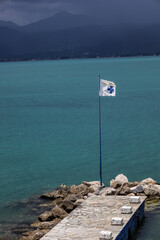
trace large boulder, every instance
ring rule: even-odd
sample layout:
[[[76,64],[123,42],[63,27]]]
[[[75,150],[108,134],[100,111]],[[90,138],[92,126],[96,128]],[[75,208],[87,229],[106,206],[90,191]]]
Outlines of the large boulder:
[[[116,189],[116,195],[126,195],[130,193],[131,191],[130,190],[129,183],[126,183],[122,184],[120,188]]]
[[[71,194],[75,194],[75,195],[80,193],[81,192],[85,189],[88,188],[84,185],[83,184],[76,186],[77,185],[72,185],[69,189],[68,193]]]
[[[93,181],[87,182],[83,181],[82,183],[88,187],[93,187],[91,188],[95,191],[92,192],[97,192],[99,190],[100,186],[100,181]],[[101,185],[104,187],[104,184]]]
[[[46,211],[43,213],[38,217],[39,221],[43,222],[47,221],[51,221],[56,218],[58,218],[63,219],[66,215],[67,217],[67,215],[66,211],[65,211],[58,206],[57,205],[49,211]]]
[[[27,237],[23,239],[32,240],[38,240],[42,237],[43,237],[46,232],[38,229],[34,231]]]
[[[42,199],[47,199],[54,200],[59,198],[63,199],[67,196],[67,192],[61,189],[62,190],[52,191],[54,192],[45,193],[40,196]]]
[[[117,175],[115,179],[116,181],[122,183],[120,184],[128,183],[128,178],[124,175],[122,174],[118,174],[120,175]]]
[[[110,181],[110,187],[115,189],[120,187],[122,184],[122,183],[113,179]]]
[[[115,195],[116,191],[114,188],[111,187],[107,187],[103,189],[100,193],[100,195]]]
[[[75,208],[81,205],[85,200],[83,199],[77,199],[77,200],[74,204],[74,206]]]
[[[141,184],[139,183],[141,182],[135,181],[133,182],[129,182],[129,186],[130,188],[134,187]]]
[[[135,196],[135,194],[134,193],[131,193],[127,194],[127,196]]]
[[[91,183],[86,181],[82,181],[82,184],[86,185],[87,187],[91,187]]]
[[[157,182],[151,178],[148,178],[141,181],[142,186],[143,185],[148,184],[156,184]]]
[[[50,221],[48,222],[49,221],[43,222],[37,221],[32,224],[31,223],[31,227],[35,227],[41,230],[47,229],[50,230],[51,229],[58,224],[61,220],[62,219],[57,218],[52,221]]]
[[[74,195],[81,194],[82,196],[86,196],[88,193],[93,192],[94,192],[94,189],[92,187],[88,187],[84,184],[80,184],[80,185],[75,186],[77,185],[72,185],[69,189],[68,193],[71,194],[76,194]]]
[[[60,189],[61,190],[67,191],[68,189],[68,188],[65,184],[61,184]]]
[[[53,215],[52,211],[45,211],[45,212],[38,216],[38,220],[42,222],[48,221],[52,221],[54,218],[54,213]]]
[[[130,189],[131,193],[143,193],[144,192],[144,188],[143,185],[138,185],[134,187],[131,187]]]
[[[81,193],[77,194],[76,193],[76,198],[79,199],[83,199],[83,197]]]
[[[60,198],[58,198],[56,199],[49,204],[49,206],[56,205],[60,206],[60,208],[62,204],[64,199]]]
[[[70,201],[74,203],[75,202],[76,202],[78,198],[77,197],[75,194],[72,194],[68,195],[65,199],[66,201]]]
[[[51,209],[51,211],[54,216],[54,218],[58,218],[62,219],[68,215],[66,211],[65,211],[57,205],[55,207]]]
[[[66,200],[64,200],[61,207],[68,213],[69,213],[75,208],[75,204],[74,206],[73,202]]]
[[[88,188],[81,192],[79,193],[83,196],[88,196],[89,193],[93,193],[94,191],[92,187],[88,187]]]
[[[144,191],[145,195],[150,196],[148,197],[160,196],[160,185],[152,184],[147,184],[149,185],[144,185]]]

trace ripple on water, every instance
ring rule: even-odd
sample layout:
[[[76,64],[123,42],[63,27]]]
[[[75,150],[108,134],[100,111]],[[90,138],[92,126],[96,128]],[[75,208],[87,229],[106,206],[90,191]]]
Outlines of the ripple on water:
[[[22,235],[24,233],[35,229],[36,228],[29,226],[35,221],[36,221],[38,216],[45,211],[53,207],[53,205],[49,206],[48,207],[47,201],[42,199],[38,196],[34,196],[29,198],[22,201],[9,203],[5,205],[4,209],[0,209],[0,214],[1,212],[0,219],[0,240],[15,240],[19,239]]]

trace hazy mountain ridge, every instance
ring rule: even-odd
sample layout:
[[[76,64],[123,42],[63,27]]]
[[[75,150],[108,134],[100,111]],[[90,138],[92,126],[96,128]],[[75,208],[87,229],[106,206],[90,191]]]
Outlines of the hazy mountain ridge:
[[[83,57],[94,57],[99,56],[103,57],[112,56],[151,55],[160,53],[160,45],[159,47],[160,38],[159,25],[145,26],[135,26],[123,25],[119,26],[115,25],[111,26],[107,24],[100,25],[100,22],[95,24],[96,20],[86,17],[85,19],[83,15],[74,15],[63,12],[63,13],[57,15],[26,26],[15,26],[8,22],[4,24],[0,22],[0,60],[11,59],[30,59],[34,58],[47,59]]]
[[[1,21],[0,19],[0,28],[1,26],[6,27],[17,30],[20,29],[20,26],[10,21]]]
[[[52,31],[62,29],[74,28],[77,27],[91,25],[96,24],[96,19],[83,15],[79,15],[71,14],[67,12],[61,12],[53,16],[39,21],[34,23],[32,23],[22,27],[23,32],[24,31],[31,32],[48,31]]]

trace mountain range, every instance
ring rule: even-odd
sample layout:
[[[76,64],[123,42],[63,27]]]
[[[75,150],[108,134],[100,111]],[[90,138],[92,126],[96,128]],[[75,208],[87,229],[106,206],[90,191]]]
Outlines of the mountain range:
[[[68,58],[91,57],[127,56],[160,54],[160,44],[159,46],[160,38],[159,24],[143,24],[139,25],[119,23],[113,25],[95,18],[83,15],[77,15],[65,12],[61,12],[53,16],[34,23],[23,26],[16,25],[15,23],[10,22],[0,21],[0,61],[15,60],[40,59],[55,59]]]

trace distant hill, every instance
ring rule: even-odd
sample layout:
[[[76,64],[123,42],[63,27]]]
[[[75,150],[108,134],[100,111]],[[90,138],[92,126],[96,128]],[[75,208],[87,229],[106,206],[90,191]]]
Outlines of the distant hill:
[[[18,25],[10,21],[1,21],[0,19],[0,27],[3,26],[3,27],[7,27],[11,29],[19,30],[21,27]]]
[[[6,23],[6,26],[0,26],[0,60],[14,60],[37,59],[48,59],[67,58],[90,57],[124,56],[147,55],[160,54],[160,44],[159,46],[160,39],[159,24],[154,24],[151,26],[146,26],[116,25],[112,26],[103,24],[104,25],[95,24],[94,21],[87,17],[83,23],[84,16],[80,15],[76,16],[71,14],[67,14],[63,12],[63,13],[56,15],[55,17],[40,21],[36,23],[14,29],[12,24]],[[64,25],[64,19],[66,20]]]
[[[83,15],[79,15],[73,14],[66,12],[61,12],[59,13],[46,19],[24,26],[23,26],[22,30],[24,31],[31,32],[48,31],[52,31],[62,29],[74,28],[77,27],[90,25],[94,25],[96,24],[96,20],[94,18]]]

